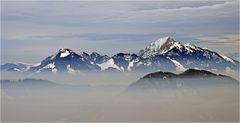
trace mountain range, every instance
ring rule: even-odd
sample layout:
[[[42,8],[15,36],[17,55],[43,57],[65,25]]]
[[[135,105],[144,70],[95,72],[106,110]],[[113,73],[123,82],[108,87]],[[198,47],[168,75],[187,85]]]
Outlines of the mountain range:
[[[224,71],[229,70],[234,71],[238,71],[239,66],[239,62],[233,59],[210,50],[196,46],[192,44],[182,44],[179,42],[168,36],[168,37],[161,38],[151,43],[146,47],[142,49],[137,53],[118,53],[110,57],[106,55],[101,55],[96,52],[89,54],[85,52],[78,54],[72,50],[67,48],[61,48],[58,52],[54,54],[49,56],[37,64],[12,63],[8,63],[1,65],[1,71],[7,71],[39,73],[54,73],[54,74],[63,72],[72,73],[79,73],[88,71],[95,72],[103,71],[133,72],[142,71],[146,72],[165,71],[174,71],[181,72],[186,70],[190,68],[200,69],[214,71]]]

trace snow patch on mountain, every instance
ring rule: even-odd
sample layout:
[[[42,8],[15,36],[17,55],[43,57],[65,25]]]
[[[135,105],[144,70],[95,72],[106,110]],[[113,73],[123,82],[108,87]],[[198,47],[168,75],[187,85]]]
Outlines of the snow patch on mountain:
[[[36,63],[31,66],[35,67],[38,66],[42,63],[40,62],[38,63]]]
[[[53,68],[52,71],[53,74],[57,74],[57,71],[59,71],[55,68]]]
[[[127,68],[128,71],[131,71],[131,69],[134,65],[134,62],[136,61],[130,61]]]
[[[70,52],[66,49],[60,49],[60,54],[61,52],[60,56],[61,58],[66,57],[70,55]]]
[[[49,64],[45,67],[43,68],[51,68],[51,69],[55,68],[55,63],[51,63]]]
[[[219,54],[222,58],[226,60],[235,64],[235,62],[230,58],[226,56]]]
[[[37,71],[36,73],[39,73],[43,70],[47,69],[51,69],[52,72],[53,70],[54,69],[55,69],[55,61],[54,63],[50,63]],[[57,70],[54,70],[55,71]]]
[[[175,47],[179,49],[183,48],[183,46],[179,43],[181,42],[174,42],[172,46],[170,48],[171,50],[174,46]]]
[[[101,64],[96,64],[102,69],[100,70],[105,70],[109,68],[114,68],[119,70],[122,71],[122,68],[120,68],[115,64],[113,59],[109,59],[108,61]]]
[[[21,72],[21,70],[17,68],[12,69],[15,71]]]
[[[189,43],[187,43],[183,46],[193,49],[197,49],[195,48],[197,47]]]
[[[169,57],[167,57],[168,59],[172,61],[175,65],[176,67],[176,71],[181,72],[182,72],[186,70],[187,70],[182,64],[177,61],[172,59]]]
[[[69,63],[67,66],[67,72],[70,74],[74,74],[75,72],[75,71],[72,67],[71,69],[71,65]]]
[[[190,52],[194,52],[195,49],[196,51],[196,47],[195,46],[188,43],[184,45],[186,49]]]

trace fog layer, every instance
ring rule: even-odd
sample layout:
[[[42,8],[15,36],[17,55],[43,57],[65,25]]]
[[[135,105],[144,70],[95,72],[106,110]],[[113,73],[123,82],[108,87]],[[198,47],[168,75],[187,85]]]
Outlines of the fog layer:
[[[74,86],[64,85],[56,87],[53,86],[49,87],[7,86],[2,85],[1,92],[1,121],[5,122],[9,121],[10,122],[68,122],[93,121],[97,122],[101,121],[110,122],[154,122],[152,121],[160,122],[169,121],[174,122],[178,122],[180,121],[185,122],[189,121],[194,122],[208,122],[212,121],[217,122],[217,121],[226,122],[239,121],[239,87],[231,85],[229,86],[204,87],[167,89],[162,89],[155,91],[140,91],[137,93],[127,92],[126,90],[127,86]]]

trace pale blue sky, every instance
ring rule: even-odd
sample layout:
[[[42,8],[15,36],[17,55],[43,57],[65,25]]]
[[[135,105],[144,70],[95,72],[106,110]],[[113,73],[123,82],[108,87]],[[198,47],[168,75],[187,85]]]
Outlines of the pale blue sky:
[[[149,43],[157,39],[168,35],[173,37],[174,39],[183,43],[191,43],[214,50],[226,55],[234,53],[239,53],[239,1],[233,1],[210,1],[200,2],[202,1],[181,2],[174,1],[166,2],[162,1],[150,2],[75,2],[2,2],[1,7],[1,59],[3,63],[8,62],[25,62],[32,63],[39,62],[46,57],[58,51],[59,48],[69,48],[79,53],[84,50],[89,53],[95,51],[103,54],[112,55],[119,52],[127,52],[134,53],[145,47]]]

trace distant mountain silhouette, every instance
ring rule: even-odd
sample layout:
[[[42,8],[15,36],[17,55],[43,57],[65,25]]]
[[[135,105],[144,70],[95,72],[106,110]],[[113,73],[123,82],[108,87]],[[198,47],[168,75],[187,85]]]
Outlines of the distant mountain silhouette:
[[[54,89],[55,88],[75,88],[88,87],[91,85],[78,85],[74,86],[76,85],[59,84],[51,81],[40,79],[32,79],[26,78],[28,79],[18,80],[1,80],[1,88],[5,90],[12,89],[21,89],[25,88],[25,89],[27,88],[31,90],[32,88],[32,90],[46,88]]]
[[[3,88],[4,88],[4,87],[9,85],[10,86],[26,86],[24,85],[31,86],[38,86],[38,85],[50,87],[59,85],[55,83],[47,80],[37,79],[31,79],[27,78],[29,79],[17,80],[1,80],[1,84]]]
[[[147,90],[156,89],[163,89],[172,88],[191,87],[206,87],[224,85],[235,85],[235,86],[239,85],[239,82],[236,80],[228,76],[215,74],[211,72],[203,70],[191,69],[189,69],[184,72],[180,74],[176,74],[169,72],[157,72],[148,74],[141,78],[136,82],[130,85],[128,89],[126,90],[142,90],[149,89]]]

